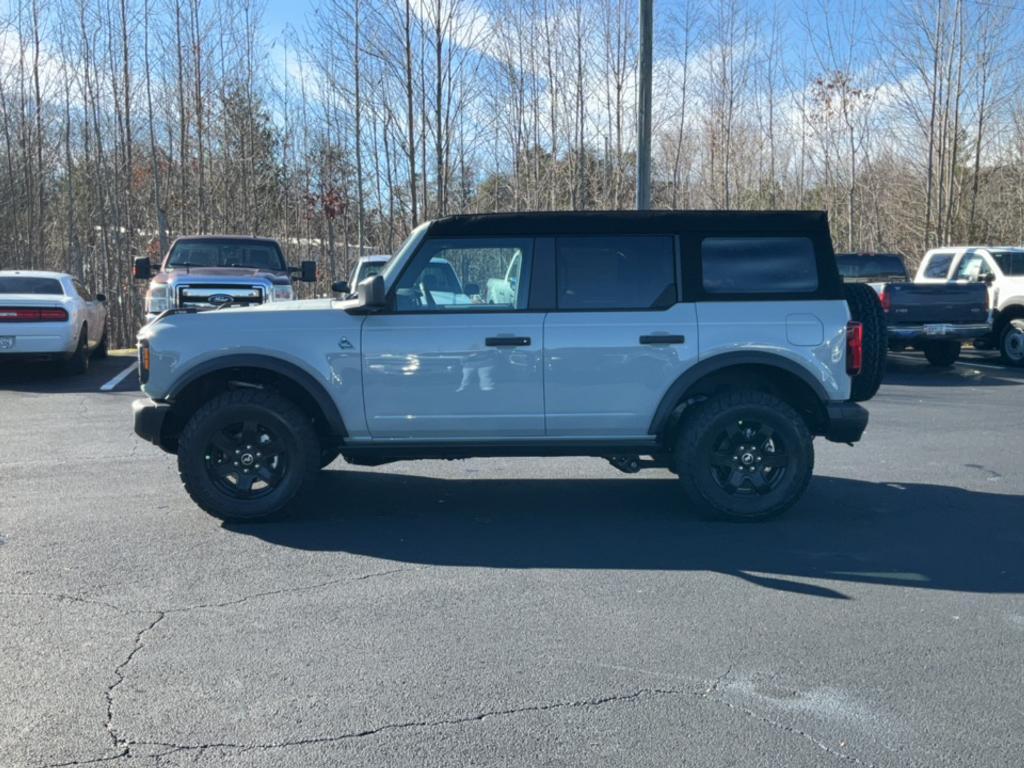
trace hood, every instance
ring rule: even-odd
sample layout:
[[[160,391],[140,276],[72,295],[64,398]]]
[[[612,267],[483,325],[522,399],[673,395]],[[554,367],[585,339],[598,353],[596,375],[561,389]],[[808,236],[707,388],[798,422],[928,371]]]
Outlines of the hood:
[[[172,271],[162,271],[153,277],[153,283],[158,284],[188,280],[195,282],[221,282],[232,279],[240,281],[251,281],[255,279],[263,279],[275,284],[287,284],[291,283],[289,275],[283,272],[250,268],[224,267],[195,267],[191,268],[176,268]]]

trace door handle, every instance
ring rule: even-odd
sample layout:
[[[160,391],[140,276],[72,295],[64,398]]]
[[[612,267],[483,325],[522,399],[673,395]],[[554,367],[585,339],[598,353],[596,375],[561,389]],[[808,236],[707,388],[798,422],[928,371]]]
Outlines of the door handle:
[[[639,338],[639,344],[681,344],[685,343],[685,336],[681,335],[659,334],[643,335]]]
[[[485,339],[485,345],[489,347],[508,346],[531,346],[531,337],[500,336],[498,337],[489,337]]]

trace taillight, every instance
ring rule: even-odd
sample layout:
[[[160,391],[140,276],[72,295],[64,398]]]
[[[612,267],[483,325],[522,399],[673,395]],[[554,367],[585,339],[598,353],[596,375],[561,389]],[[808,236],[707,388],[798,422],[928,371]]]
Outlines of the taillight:
[[[884,286],[879,296],[881,305],[885,312],[889,312],[891,307],[891,298],[888,290],[888,286]]]
[[[150,367],[150,349],[148,340],[144,340],[139,343],[138,351],[139,357],[139,371],[140,383],[144,384],[148,383]]]
[[[851,321],[847,323],[846,342],[846,370],[849,375],[855,376],[860,374],[863,366],[863,325],[859,322]]]
[[[62,308],[56,307],[0,307],[0,322],[62,322],[68,320],[68,312]]]

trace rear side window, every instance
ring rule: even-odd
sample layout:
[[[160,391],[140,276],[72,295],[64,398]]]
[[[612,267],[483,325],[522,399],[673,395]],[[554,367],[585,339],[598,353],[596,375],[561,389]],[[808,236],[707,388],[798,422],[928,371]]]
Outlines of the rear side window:
[[[558,238],[556,246],[557,282],[557,305],[559,309],[580,311],[599,310],[639,310],[667,308],[676,302],[676,291],[674,242],[671,236],[639,236],[614,237],[574,237]]]
[[[953,254],[947,253],[936,253],[930,258],[925,267],[924,274],[924,278],[939,279],[945,279],[948,273],[953,260]]]
[[[815,253],[811,240],[803,237],[712,237],[703,239],[701,246],[702,280],[705,292],[716,294],[783,294],[816,292],[819,283]]]
[[[992,252],[992,255],[1004,275],[1009,276],[1020,276],[1024,275],[1024,252],[1015,252],[1005,251],[1003,252]]]
[[[64,293],[61,283],[57,279],[40,277],[18,276],[0,276],[0,294],[28,294],[51,295],[63,295]]]

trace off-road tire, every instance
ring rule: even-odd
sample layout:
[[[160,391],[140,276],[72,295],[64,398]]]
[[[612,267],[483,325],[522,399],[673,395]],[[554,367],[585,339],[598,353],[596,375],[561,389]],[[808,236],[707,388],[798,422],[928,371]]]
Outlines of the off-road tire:
[[[1004,363],[1016,367],[1024,367],[1024,348],[1020,345],[1024,344],[1024,318],[1015,318],[1006,322],[999,335],[999,350]]]
[[[959,359],[961,351],[961,344],[957,341],[930,341],[922,344],[922,350],[929,364],[935,367],[942,367],[946,368],[950,367]]]
[[[749,390],[722,393],[687,408],[681,423],[673,456],[673,462],[686,496],[700,511],[721,519],[740,522],[762,521],[780,514],[797,502],[804,492],[812,475],[814,461],[813,438],[804,419],[788,404],[771,394]],[[729,427],[740,422],[768,425],[789,459],[784,473],[771,490],[761,495],[730,493],[716,480],[718,470],[712,463],[714,457],[722,454],[715,444]]]
[[[178,438],[178,466],[181,479],[193,501],[212,516],[229,521],[252,521],[265,520],[280,514],[295,502],[320,467],[320,444],[309,417],[291,401],[273,391],[249,389],[243,389],[222,394],[203,404],[190,418]],[[211,475],[209,447],[214,436],[232,424],[256,422],[272,434],[272,439],[282,443],[280,447],[286,457],[280,480],[269,492],[256,498],[244,498],[223,489]]]
[[[63,366],[64,372],[69,375],[80,375],[84,374],[88,371],[90,359],[88,347],[88,330],[87,325],[83,325],[80,330],[77,344],[74,353],[64,361]]]
[[[885,314],[877,294],[871,286],[861,283],[852,283],[844,285],[846,298],[852,320],[860,322],[863,327],[863,360],[861,372],[851,380],[851,400],[859,402],[870,400],[877,392],[884,376],[888,350],[887,325]]]

